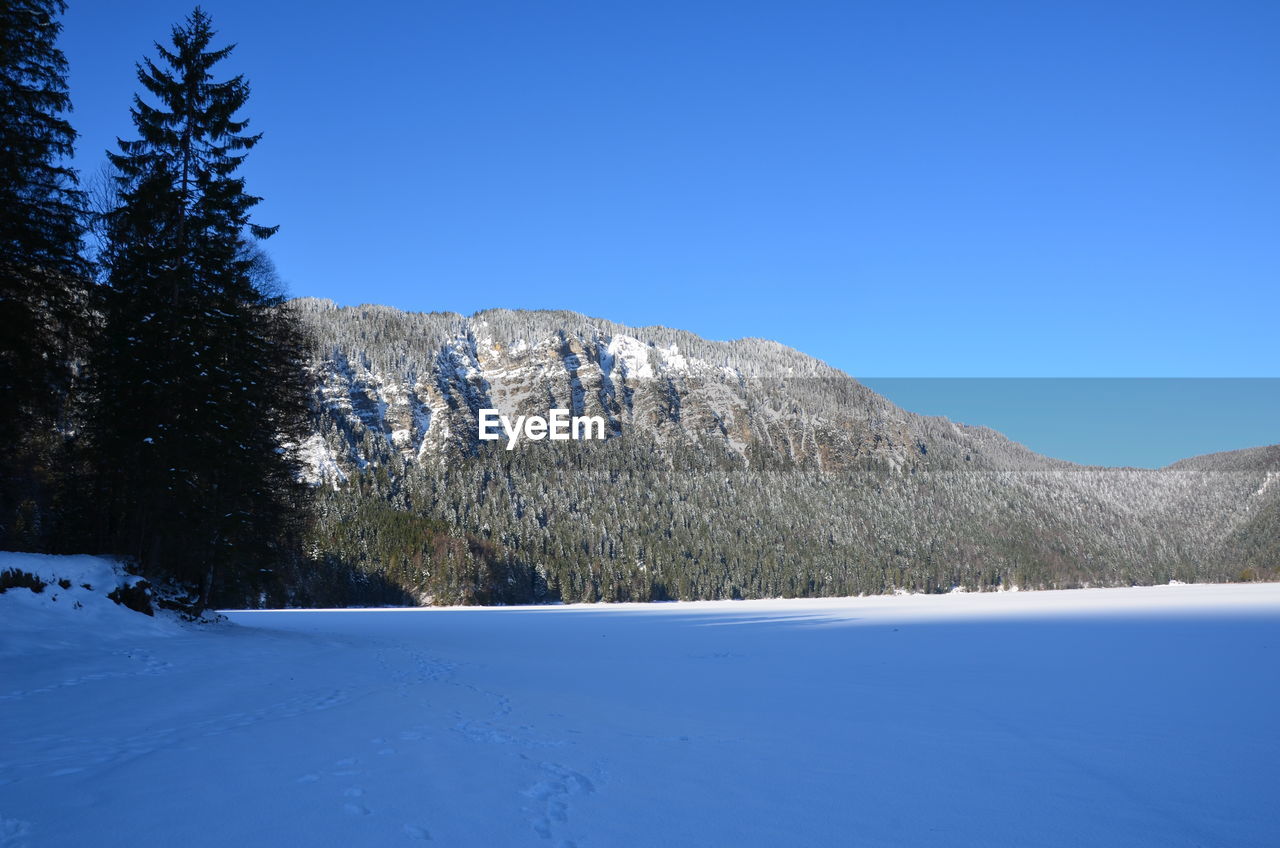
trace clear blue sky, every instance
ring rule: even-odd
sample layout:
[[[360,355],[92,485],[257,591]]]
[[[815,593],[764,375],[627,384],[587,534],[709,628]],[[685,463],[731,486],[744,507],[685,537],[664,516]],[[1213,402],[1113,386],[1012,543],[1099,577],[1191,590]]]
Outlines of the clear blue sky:
[[[205,1],[224,39],[240,44],[224,71],[246,73],[254,89],[246,114],[266,136],[245,168],[251,190],[265,197],[258,220],[282,227],[268,245],[293,294],[467,313],[488,307],[566,308],[631,324],[667,324],[714,338],[764,336],[794,346],[858,376],[1280,376],[1276,339],[1280,297],[1280,2],[1139,2],[663,2],[331,2],[327,0]],[[64,21],[82,169],[94,170],[116,135],[132,135],[127,115],[135,63],[192,5],[168,0],[72,1]]]
[[[1040,453],[1088,465],[1160,467],[1189,456],[1280,443],[1280,378],[874,378],[865,380],[867,386],[915,412],[991,427]]]

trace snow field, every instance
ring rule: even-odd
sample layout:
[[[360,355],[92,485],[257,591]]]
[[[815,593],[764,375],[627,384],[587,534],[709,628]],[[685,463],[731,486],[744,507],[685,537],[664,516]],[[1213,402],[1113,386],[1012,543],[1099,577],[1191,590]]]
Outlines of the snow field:
[[[1280,696],[1280,585],[1241,585],[827,600],[487,609],[231,612],[227,624],[183,625],[110,606],[71,606],[15,588],[0,596],[0,845],[278,845],[617,846],[1269,846],[1280,844],[1280,818],[1271,802],[1280,746],[1271,711]]]

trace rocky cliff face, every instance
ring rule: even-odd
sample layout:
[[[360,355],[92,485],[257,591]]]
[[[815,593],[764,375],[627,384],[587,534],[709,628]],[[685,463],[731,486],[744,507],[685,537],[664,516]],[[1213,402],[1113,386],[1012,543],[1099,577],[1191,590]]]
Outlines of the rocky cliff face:
[[[1280,510],[1280,447],[1197,458],[1160,470],[1086,468],[1040,456],[990,430],[907,413],[834,368],[776,343],[755,339],[716,343],[663,327],[632,328],[567,312],[488,311],[472,316],[407,313],[383,307],[338,308],[324,300],[295,302],[315,341],[316,431],[303,450],[322,498],[318,549],[432,603],[852,594],[862,592],[1102,585],[1280,575],[1274,530]],[[545,415],[554,407],[605,420],[604,442],[523,442],[513,450],[478,439],[478,410],[495,409],[506,415]]]
[[[682,447],[715,452],[750,468],[798,467],[831,472],[883,467],[898,471],[944,467],[1047,469],[1065,465],[1034,454],[993,432],[907,413],[834,368],[776,343],[755,339],[713,343],[669,328],[630,328],[569,313],[488,311],[469,318],[450,314],[410,314],[382,307],[338,308],[326,301],[304,300],[296,302],[317,340],[315,368],[331,453],[313,452],[314,472],[331,476],[335,465],[354,464],[358,469],[393,454],[410,463],[477,450],[477,411],[489,407],[509,416],[543,414],[555,407],[605,419],[607,436],[646,435],[660,453]]]

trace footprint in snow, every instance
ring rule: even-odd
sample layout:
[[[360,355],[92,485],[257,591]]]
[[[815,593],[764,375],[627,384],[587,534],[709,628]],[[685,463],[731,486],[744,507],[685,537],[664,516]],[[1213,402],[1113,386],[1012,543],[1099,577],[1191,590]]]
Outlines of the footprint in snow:
[[[531,821],[531,827],[539,838],[549,840],[553,837],[553,830],[568,825],[570,807],[568,801],[569,797],[589,795],[595,793],[595,787],[591,780],[581,773],[557,763],[543,762],[540,766],[545,775],[521,793],[527,797],[543,803],[540,814]],[[573,842],[561,840],[558,844],[562,846],[572,846]]]
[[[403,826],[403,832],[408,838],[421,841],[431,840],[431,835],[426,829],[415,825],[407,824]]]
[[[335,769],[330,772],[333,776],[349,776],[361,774],[363,770],[354,767],[359,763],[358,759],[353,757],[339,760],[334,763]]]

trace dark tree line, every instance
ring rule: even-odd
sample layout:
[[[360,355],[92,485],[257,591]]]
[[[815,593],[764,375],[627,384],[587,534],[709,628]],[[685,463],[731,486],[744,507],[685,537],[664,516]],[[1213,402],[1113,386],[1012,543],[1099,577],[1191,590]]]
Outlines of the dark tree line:
[[[26,546],[50,533],[48,524],[62,446],[55,433],[67,407],[78,343],[83,340],[89,269],[81,254],[83,200],[76,173],[65,163],[72,153],[75,133],[65,116],[71,105],[66,83],[67,62],[56,44],[62,3],[7,0],[0,4],[0,405],[0,546]]]
[[[239,167],[259,140],[241,114],[250,94],[246,80],[221,71],[234,46],[218,46],[210,17],[197,7],[136,69],[141,87],[130,110],[137,136],[107,155],[113,187],[109,209],[97,211],[103,242],[92,266],[81,244],[90,216],[68,161],[76,135],[69,122],[65,58],[56,45],[62,0],[5,0],[0,6],[0,86],[2,90],[0,201],[3,205],[0,307],[5,332],[0,387],[9,397],[0,434],[6,445],[0,501],[0,540],[5,547],[44,550],[88,549],[127,556],[149,576],[174,584],[194,612],[214,603],[237,603],[255,595],[271,571],[297,557],[306,520],[307,488],[299,482],[296,449],[308,428],[307,338],[273,284],[268,260],[256,244],[275,232],[250,218],[259,198],[248,192]]]

